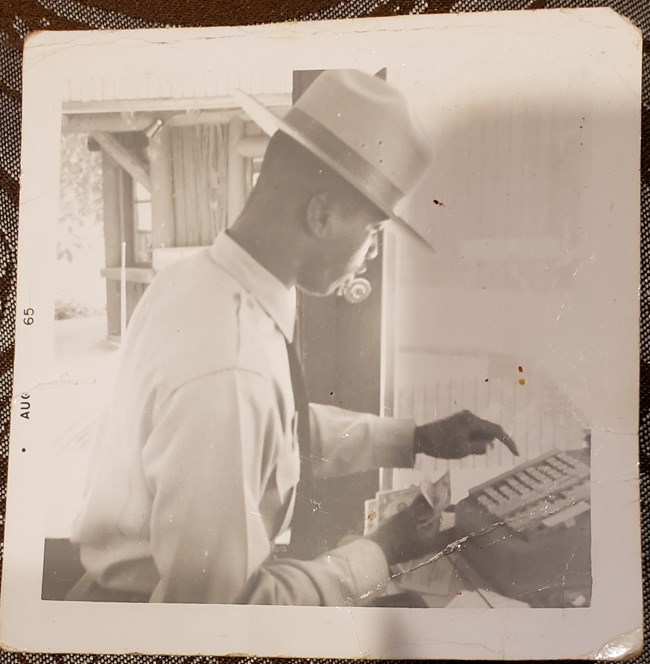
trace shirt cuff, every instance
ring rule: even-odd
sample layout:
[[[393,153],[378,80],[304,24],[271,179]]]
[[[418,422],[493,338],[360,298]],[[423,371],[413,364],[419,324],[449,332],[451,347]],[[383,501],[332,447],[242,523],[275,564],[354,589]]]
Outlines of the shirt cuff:
[[[415,462],[415,447],[414,442],[415,424],[413,420],[388,417],[377,417],[370,420],[370,436],[373,451],[376,457],[376,467],[411,468]]]
[[[368,601],[386,591],[390,576],[390,571],[384,553],[377,543],[365,538],[359,538],[332,551],[324,557],[330,559],[334,558],[345,562],[345,564],[332,566],[337,572],[343,599],[348,603],[355,604],[363,600]]]

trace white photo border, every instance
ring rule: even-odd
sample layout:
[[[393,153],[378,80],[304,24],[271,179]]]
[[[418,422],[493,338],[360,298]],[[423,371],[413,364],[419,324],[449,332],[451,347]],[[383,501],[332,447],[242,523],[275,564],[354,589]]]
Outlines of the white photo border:
[[[608,184],[616,190],[621,206],[607,220],[618,225],[621,255],[628,258],[617,277],[625,300],[619,340],[627,350],[617,375],[606,377],[621,389],[614,394],[622,415],[592,429],[592,563],[594,588],[591,607],[583,609],[495,610],[297,607],[82,603],[41,601],[45,496],[39,490],[47,473],[39,440],[38,403],[47,399],[53,335],[54,305],[49,275],[53,269],[59,168],[58,164],[62,109],[61,88],[64,75],[96,66],[154,73],[162,61],[174,61],[177,68],[204,61],[206,50],[215,46],[219,54],[210,66],[214,71],[236,51],[252,68],[262,49],[266,57],[299,60],[301,68],[357,67],[367,69],[383,64],[380,50],[390,42],[414,51],[437,33],[451,29],[535,35],[573,31],[575,47],[611,59],[611,68],[602,74],[612,94],[611,105],[628,112],[634,99],[640,109],[641,37],[637,29],[609,9],[592,9],[343,20],[239,28],[60,33],[39,33],[28,38],[25,54],[15,373],[0,621],[0,639],[7,649],[52,652],[187,654],[219,655],[241,653],[265,656],[504,659],[595,658],[603,651],[614,658],[641,648],[640,524],[638,482],[638,328],[628,325],[638,306],[639,263],[639,158],[640,112],[626,116],[630,124],[621,130],[627,159]],[[29,394],[32,419],[19,418],[23,394]]]

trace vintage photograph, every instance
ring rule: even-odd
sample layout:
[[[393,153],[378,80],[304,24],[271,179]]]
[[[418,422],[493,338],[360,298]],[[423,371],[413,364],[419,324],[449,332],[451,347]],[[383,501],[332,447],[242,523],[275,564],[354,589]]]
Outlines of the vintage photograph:
[[[20,269],[16,372],[2,612],[15,604],[19,559],[30,581],[23,601],[66,625],[49,647],[117,651],[355,656],[345,628],[341,646],[273,646],[275,635],[240,635],[249,616],[298,617],[318,631],[329,609],[349,609],[359,651],[374,656],[581,656],[574,625],[598,625],[613,610],[607,595],[635,587],[619,617],[641,616],[636,481],[638,298],[638,154],[640,53],[634,29],[609,10],[447,17],[409,17],[234,29],[37,35],[26,51],[25,172],[22,203]],[[190,606],[195,617],[238,616],[237,628],[216,640],[146,641],[136,634],[137,624],[161,625]],[[440,635],[456,616],[479,626],[479,636],[410,643],[407,630],[391,642],[369,636],[406,608],[413,626],[429,624],[427,609],[441,610]],[[536,615],[548,617],[549,651],[494,645],[490,632],[514,617],[531,630]],[[102,636],[67,637],[75,616],[104,612],[133,624],[133,635],[112,645]],[[614,532],[627,549],[629,579],[611,580],[608,541]],[[595,57],[611,59],[611,72],[592,65]]]
[[[454,265],[446,232],[422,235],[446,206],[431,181],[424,188],[426,217],[410,226],[393,209],[428,168],[436,149],[412,122],[409,105],[431,103],[430,95],[413,93],[408,79],[389,84],[387,67],[376,75],[358,70],[257,70],[264,86],[255,97],[240,94],[252,84],[243,77],[214,95],[210,108],[180,96],[177,110],[159,109],[159,99],[144,96],[116,111],[114,95],[75,104],[63,115],[55,343],[62,371],[70,371],[71,358],[93,376],[108,377],[92,386],[99,397],[82,410],[78,404],[56,444],[78,489],[68,506],[51,505],[61,532],[45,541],[43,599],[345,605],[354,602],[423,606],[494,605],[488,593],[497,592],[530,606],[586,606],[591,596],[588,423],[536,357],[526,361],[481,338],[485,348],[445,344],[432,295],[463,286],[457,300],[502,281],[498,301],[514,309],[522,296],[571,296],[571,284],[554,284],[582,259],[561,236],[570,233],[563,218],[544,214],[524,225],[520,219],[467,217],[460,242],[484,244],[467,263]],[[384,261],[383,226],[406,231],[403,254],[419,253],[420,269],[409,275],[400,263]],[[421,486],[447,469],[456,494],[480,477],[484,481],[453,509],[448,490],[437,501]],[[496,261],[490,244],[507,238],[519,252],[541,237],[550,245],[523,260]],[[407,320],[420,307],[430,308],[431,322]],[[486,574],[485,582],[460,567],[466,562]],[[411,297],[420,301],[399,312],[395,301]],[[462,538],[457,554],[433,557]],[[423,455],[421,472],[389,470],[413,465]],[[411,343],[414,328],[424,344]]]

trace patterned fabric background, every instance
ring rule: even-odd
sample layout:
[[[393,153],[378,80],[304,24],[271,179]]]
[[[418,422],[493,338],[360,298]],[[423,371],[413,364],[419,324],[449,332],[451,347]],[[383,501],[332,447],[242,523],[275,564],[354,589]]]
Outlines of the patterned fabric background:
[[[0,415],[0,540],[3,536],[8,452],[9,417],[14,349],[14,323],[20,158],[21,76],[23,39],[33,31],[43,30],[106,29],[250,24],[294,20],[342,18],[410,14],[569,7],[609,6],[628,18],[643,30],[643,97],[641,175],[641,240],[642,262],[641,291],[641,322],[640,459],[644,578],[648,569],[647,552],[650,545],[650,393],[650,3],[646,0],[348,0],[287,0],[283,2],[235,0],[228,2],[195,2],[175,0],[84,0],[0,0],[0,291],[2,295],[0,314],[0,381],[2,392]],[[163,664],[197,664],[211,658],[69,655],[28,655],[2,652],[1,662],[40,664],[58,663],[77,664],[99,661],[103,664],[135,664],[139,662],[159,662]],[[648,609],[649,589],[646,579],[644,585],[646,635],[649,627]],[[268,662],[273,660],[239,657],[233,662]],[[650,662],[650,649],[646,648],[636,662]]]

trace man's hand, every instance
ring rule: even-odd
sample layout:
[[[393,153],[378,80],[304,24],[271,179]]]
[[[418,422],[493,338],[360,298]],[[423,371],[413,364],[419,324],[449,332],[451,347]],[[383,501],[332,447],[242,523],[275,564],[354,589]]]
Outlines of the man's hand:
[[[377,530],[366,537],[376,542],[381,548],[385,555],[389,565],[419,558],[430,552],[434,551],[441,517],[436,515],[424,496],[420,494],[413,501],[410,506],[398,512],[377,528]]]
[[[501,441],[516,457],[520,454],[513,439],[498,425],[487,420],[483,420],[469,411],[464,410],[449,417],[420,426],[416,427],[414,437],[414,448],[416,453],[422,453],[439,458],[456,459],[475,454],[483,454],[494,445],[494,439]]]

